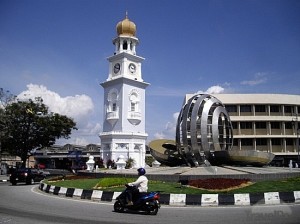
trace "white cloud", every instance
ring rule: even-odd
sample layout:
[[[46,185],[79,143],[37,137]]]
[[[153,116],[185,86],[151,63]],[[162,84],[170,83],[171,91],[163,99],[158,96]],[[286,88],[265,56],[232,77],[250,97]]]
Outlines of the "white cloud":
[[[217,86],[213,86],[207,89],[206,92],[206,93],[211,94],[218,94],[224,92],[225,89],[222,87],[218,85]]]
[[[17,97],[19,99],[33,99],[36,97],[40,97],[43,99],[43,103],[48,106],[50,111],[71,117],[76,120],[80,120],[82,116],[85,116],[90,113],[94,110],[94,106],[92,101],[90,97],[86,95],[78,95],[72,96],[62,97],[58,94],[52,91],[47,89],[44,85],[27,84],[27,90],[20,93]]]
[[[95,122],[95,123],[91,121],[94,110],[94,105],[92,100],[89,96],[85,95],[78,95],[72,96],[62,97],[57,93],[47,89],[48,88],[42,85],[29,84],[26,91],[22,92],[16,97],[21,100],[29,99],[33,99],[36,97],[40,97],[43,99],[43,103],[48,106],[50,112],[52,112],[67,116],[74,119],[76,123],[77,131],[73,130],[71,138],[67,140],[63,139],[59,140],[60,144],[68,143],[75,144],[84,145],[96,142],[90,142],[89,138],[97,139],[98,134],[101,130],[101,125]]]
[[[172,121],[166,123],[165,128],[162,132],[156,133],[154,135],[155,138],[158,139],[174,139],[175,141],[176,130],[176,126],[179,113],[180,112],[177,112],[173,114],[173,118]]]
[[[210,87],[205,91],[200,90],[196,93],[195,94],[207,93],[208,94],[217,94],[222,93],[226,90],[224,88],[219,85],[215,85],[217,86],[212,86]]]
[[[165,139],[166,137],[162,132],[158,133],[158,132],[154,134],[154,139]]]
[[[254,79],[252,80],[246,80],[241,82],[242,85],[246,85],[253,86],[261,84],[266,82],[267,80],[266,76],[267,74],[263,72],[259,72],[254,75]]]
[[[85,146],[91,143],[86,139],[87,138],[75,136],[73,137],[72,138],[68,140],[64,139],[60,139],[55,142],[57,143],[55,144],[60,145],[70,144],[77,145]]]

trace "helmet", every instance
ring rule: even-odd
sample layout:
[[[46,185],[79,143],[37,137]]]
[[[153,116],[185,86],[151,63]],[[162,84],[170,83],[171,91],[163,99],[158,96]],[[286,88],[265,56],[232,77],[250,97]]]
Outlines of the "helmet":
[[[140,168],[136,171],[138,171],[138,175],[141,176],[141,175],[145,175],[146,171],[144,168]]]

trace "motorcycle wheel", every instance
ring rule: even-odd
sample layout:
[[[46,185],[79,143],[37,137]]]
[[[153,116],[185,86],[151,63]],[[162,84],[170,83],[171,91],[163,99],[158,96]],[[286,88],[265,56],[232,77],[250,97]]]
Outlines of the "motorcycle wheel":
[[[121,213],[124,212],[124,208],[121,203],[120,201],[116,201],[114,204],[114,211],[117,212]]]
[[[158,209],[158,206],[154,205],[156,206],[152,206],[148,208],[147,213],[149,215],[157,215],[159,207]]]

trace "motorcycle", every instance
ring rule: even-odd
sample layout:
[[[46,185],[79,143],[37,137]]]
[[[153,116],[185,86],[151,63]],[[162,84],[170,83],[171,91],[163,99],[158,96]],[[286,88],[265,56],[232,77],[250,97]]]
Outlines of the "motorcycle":
[[[114,210],[115,212],[134,211],[143,211],[150,215],[156,215],[160,206],[159,200],[160,198],[160,194],[159,192],[155,192],[139,193],[133,195],[133,205],[127,205],[127,191],[135,187],[133,186],[125,185],[126,189],[116,198],[116,202],[114,204]]]

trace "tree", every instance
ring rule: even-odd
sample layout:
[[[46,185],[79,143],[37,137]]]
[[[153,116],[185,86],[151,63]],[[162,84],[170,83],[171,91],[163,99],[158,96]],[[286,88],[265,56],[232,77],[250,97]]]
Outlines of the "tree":
[[[75,121],[67,116],[54,113],[49,113],[48,108],[43,102],[41,98],[36,98],[35,101],[31,100],[23,101],[15,101],[8,103],[2,111],[3,123],[1,132],[3,133],[1,139],[3,151],[6,151],[12,155],[19,156],[23,162],[22,165],[25,166],[26,160],[31,154],[32,150],[40,148],[52,146],[55,143],[56,139],[63,138],[68,139],[73,128],[77,130]]]
[[[8,91],[4,91],[4,89],[2,88],[0,88],[0,145],[1,143],[1,138],[4,134],[5,125],[6,121],[6,117],[4,113],[5,112],[5,108],[8,103],[13,101],[14,99],[15,101],[16,96],[12,94]]]
[[[0,88],[0,162],[1,164],[2,156],[2,149],[1,144],[2,140],[5,136],[5,132],[6,128],[7,118],[5,115],[5,107],[9,102],[13,101],[16,97],[16,96],[12,94],[8,91],[4,91],[4,89],[2,88]]]

